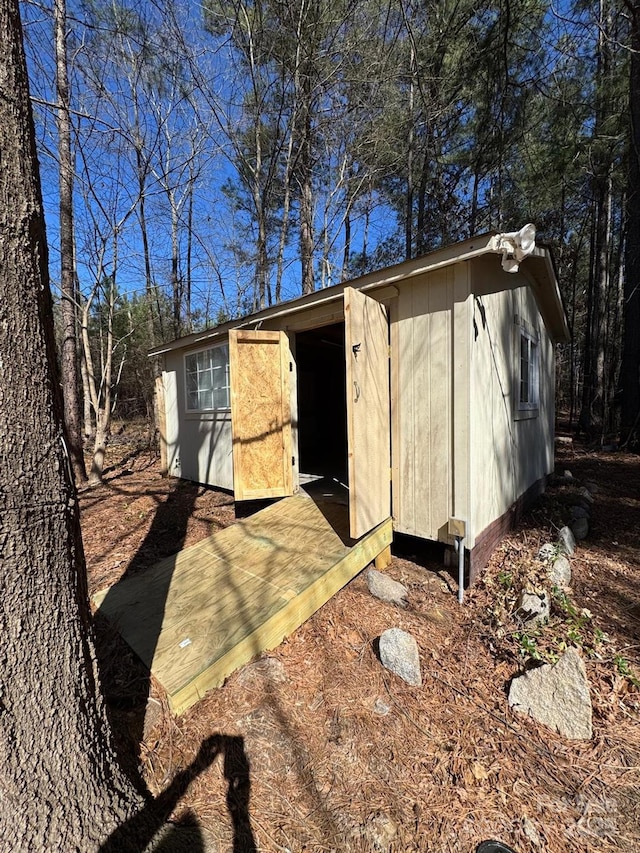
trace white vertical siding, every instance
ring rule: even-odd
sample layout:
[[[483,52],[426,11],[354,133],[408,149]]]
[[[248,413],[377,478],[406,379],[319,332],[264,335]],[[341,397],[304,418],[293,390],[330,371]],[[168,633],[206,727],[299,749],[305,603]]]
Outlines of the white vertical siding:
[[[470,292],[470,263],[461,263],[454,266],[453,345],[453,421],[452,425],[453,473],[452,516],[465,521],[468,531],[471,518],[470,420],[471,347],[472,343],[472,312],[473,298]],[[469,544],[466,537],[465,545]]]
[[[233,484],[231,421],[230,412],[208,413],[186,413],[185,397],[184,351],[180,350],[165,355],[165,370],[163,375],[166,401],[168,474],[221,488],[232,490]]]
[[[522,277],[513,277],[514,289],[502,291],[492,287],[491,281],[500,277],[484,262],[476,266],[473,285],[476,296],[473,309],[474,337],[471,356],[471,418],[472,536],[477,536],[492,522],[499,517],[530,487],[553,469],[554,396],[554,349],[539,313],[533,293]],[[524,319],[539,335],[539,407],[533,416],[518,419],[516,407],[517,381],[519,374],[519,328],[515,317]]]
[[[453,504],[453,443],[454,333],[453,326],[455,298],[465,299],[466,278],[465,265],[458,265],[439,270],[402,283],[393,315],[394,325],[392,358],[398,360],[392,371],[394,407],[394,438],[393,445],[394,467],[394,526],[398,531],[436,540],[447,538],[447,527]],[[459,489],[466,489],[466,471],[460,466]],[[463,388],[464,406],[468,406],[468,396]]]
[[[162,376],[164,391],[167,459],[167,474],[181,478],[181,471],[179,453],[179,424],[180,414],[178,404],[175,370],[166,369],[166,363],[173,360],[170,354],[165,357],[165,367]]]

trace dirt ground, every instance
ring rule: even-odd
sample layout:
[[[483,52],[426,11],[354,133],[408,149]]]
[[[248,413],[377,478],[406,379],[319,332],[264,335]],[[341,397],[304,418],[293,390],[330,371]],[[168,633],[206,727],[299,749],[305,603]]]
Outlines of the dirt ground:
[[[557,472],[569,469],[578,480],[597,484],[590,534],[571,560],[574,581],[568,595],[554,597],[551,621],[546,627],[528,632],[513,613],[517,590],[542,578],[536,552],[568,518],[571,488],[551,487],[516,531],[501,543],[481,579],[458,606],[455,582],[431,549],[416,540],[399,539],[388,575],[409,587],[409,605],[404,610],[371,598],[362,573],[280,646],[238,672],[181,717],[172,717],[160,688],[110,627],[96,620],[102,680],[121,758],[172,811],[175,820],[198,825],[216,851],[291,851],[474,851],[481,840],[499,838],[519,853],[640,850],[640,637],[640,457],[618,452],[592,452],[567,441],[558,444]],[[117,581],[123,574],[141,570],[235,520],[231,495],[160,476],[157,456],[140,442],[140,432],[123,426],[111,443],[104,485],[81,493],[82,523],[91,594]],[[569,644],[581,648],[591,686],[595,734],[590,742],[570,742],[510,710],[507,703],[508,682],[534,660],[553,661]],[[424,685],[413,688],[382,668],[375,655],[375,639],[390,626],[410,631],[419,644]]]

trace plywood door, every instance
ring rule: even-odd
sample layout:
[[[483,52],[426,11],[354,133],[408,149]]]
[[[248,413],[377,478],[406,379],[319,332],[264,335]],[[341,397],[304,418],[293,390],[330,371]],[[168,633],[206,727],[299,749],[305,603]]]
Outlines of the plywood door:
[[[389,332],[386,308],[380,303],[356,290],[348,287],[344,290],[348,442],[350,535],[354,538],[359,538],[390,516],[390,407],[389,384]]]
[[[229,332],[231,402],[233,454],[234,493],[237,500],[288,496],[293,493],[290,390],[290,355],[287,335],[282,331],[236,331]]]

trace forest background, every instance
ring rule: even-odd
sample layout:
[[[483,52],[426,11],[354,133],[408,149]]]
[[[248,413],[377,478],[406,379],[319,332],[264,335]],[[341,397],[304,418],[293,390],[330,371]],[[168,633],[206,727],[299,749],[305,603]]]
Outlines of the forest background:
[[[94,438],[93,479],[100,479],[112,415],[153,417],[154,364],[145,354],[155,344],[492,229],[511,230],[533,221],[540,240],[552,246],[573,339],[558,356],[558,400],[574,425],[592,441],[638,443],[640,399],[640,0],[368,0],[104,0],[24,2],[21,6],[39,148],[68,433],[76,479],[84,480],[83,441]]]

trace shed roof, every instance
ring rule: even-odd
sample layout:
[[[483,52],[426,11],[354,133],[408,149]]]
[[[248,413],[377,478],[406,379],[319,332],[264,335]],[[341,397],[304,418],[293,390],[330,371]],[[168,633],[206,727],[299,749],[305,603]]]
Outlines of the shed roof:
[[[502,250],[498,246],[498,232],[491,231],[433,251],[419,257],[402,262],[291,300],[271,306],[254,313],[174,340],[151,349],[149,355],[154,356],[208,342],[226,333],[231,329],[257,325],[266,320],[299,312],[322,303],[329,303],[340,300],[346,286],[365,291],[373,291],[392,285],[400,285],[403,281],[434,270],[489,254],[502,255]],[[537,244],[532,253],[521,262],[520,270],[534,291],[545,324],[554,342],[566,342],[571,338],[559,288],[551,251],[547,246]]]

